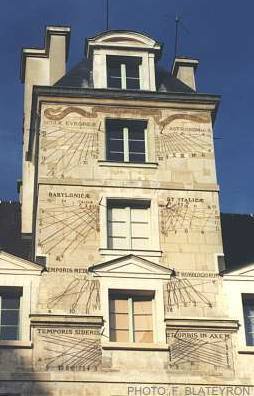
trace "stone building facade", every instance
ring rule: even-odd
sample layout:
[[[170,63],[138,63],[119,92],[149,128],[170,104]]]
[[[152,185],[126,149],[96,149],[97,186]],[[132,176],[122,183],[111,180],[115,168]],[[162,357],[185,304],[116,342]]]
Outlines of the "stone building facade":
[[[31,245],[31,261],[20,259],[4,252],[0,254],[1,270],[0,291],[1,295],[0,394],[17,395],[96,395],[100,396],[155,395],[248,395],[253,393],[251,370],[245,373],[243,356],[238,353],[237,342],[239,322],[231,313],[220,269],[220,261],[223,253],[213,139],[213,127],[219,101],[219,96],[197,93],[195,81],[198,60],[183,57],[175,59],[171,71],[165,71],[158,65],[162,48],[160,43],[141,33],[122,31],[109,31],[86,40],[86,58],[67,74],[65,68],[70,32],[69,28],[47,27],[44,49],[23,49],[21,74],[25,85],[22,205],[22,235]]]

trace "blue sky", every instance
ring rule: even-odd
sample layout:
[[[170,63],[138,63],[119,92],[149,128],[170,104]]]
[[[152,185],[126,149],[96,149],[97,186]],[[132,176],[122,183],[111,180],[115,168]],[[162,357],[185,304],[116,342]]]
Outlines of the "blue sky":
[[[254,185],[253,180],[254,158],[253,153],[254,147],[252,111],[254,84],[254,26],[253,22],[254,6],[253,0],[238,1],[204,0],[110,0],[110,28],[136,30],[148,33],[158,40],[164,43],[164,54],[162,62],[169,69],[173,59],[175,27],[174,19],[177,14],[182,16],[182,20],[187,29],[180,29],[179,54],[196,57],[201,61],[197,74],[198,91],[217,94],[223,96],[215,126],[216,147],[217,171],[221,192],[221,210],[225,212],[254,213]],[[68,69],[81,60],[84,52],[84,39],[105,29],[106,20],[105,16],[106,0],[1,0],[0,33],[1,62],[0,69],[1,90],[0,101],[0,199],[17,200],[16,180],[21,177],[21,156],[23,101],[23,86],[19,80],[20,52],[22,47],[42,47],[44,42],[44,25],[69,25],[72,29],[70,53]]]

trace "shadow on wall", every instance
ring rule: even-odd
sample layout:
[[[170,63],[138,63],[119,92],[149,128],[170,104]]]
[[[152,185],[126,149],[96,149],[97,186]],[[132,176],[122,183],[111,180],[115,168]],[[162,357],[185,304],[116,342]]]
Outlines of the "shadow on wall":
[[[32,347],[21,347],[5,346],[0,348],[0,396],[53,396],[53,393],[47,390],[47,384],[42,382],[40,373],[34,373],[32,365]]]

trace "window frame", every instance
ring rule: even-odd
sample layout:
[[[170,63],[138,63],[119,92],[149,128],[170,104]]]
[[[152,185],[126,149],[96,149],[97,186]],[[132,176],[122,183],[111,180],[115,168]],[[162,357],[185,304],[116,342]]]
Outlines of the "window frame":
[[[109,162],[117,163],[122,164],[120,163],[127,164],[134,164],[143,165],[149,163],[149,159],[150,155],[149,156],[148,133],[148,120],[142,119],[135,119],[113,118],[105,118],[105,148],[106,146],[105,155],[105,160]],[[144,154],[144,161],[130,161],[130,155],[132,152],[130,150],[130,141],[134,139],[130,139],[130,135],[133,130],[135,126],[135,122],[140,124],[144,124],[143,133],[144,139],[144,153],[134,152],[133,153],[140,154]],[[120,125],[119,127],[122,132],[122,139],[118,139],[123,141],[123,160],[110,159],[110,154],[109,147],[110,137],[109,135],[111,131],[110,128],[110,123],[114,124],[115,123],[119,123]],[[142,140],[140,139],[136,139],[137,142]]]
[[[110,305],[112,300],[120,300],[122,299],[127,300],[128,313],[127,311],[128,319],[128,341],[126,342],[137,344],[142,343],[149,344],[154,343],[155,334],[156,330],[155,321],[155,290],[130,290],[108,289],[109,311],[109,338],[110,342],[117,342],[122,343],[122,341],[116,340],[112,335],[112,330],[116,330],[118,329],[111,326],[111,315],[115,313],[110,310]],[[142,342],[136,341],[136,334],[134,322],[135,321],[134,302],[137,301],[142,301],[151,301],[151,306],[152,328],[152,340],[147,342],[145,341]],[[147,329],[142,329],[143,332]]]
[[[21,287],[9,286],[0,286],[0,341],[17,341],[21,340],[21,329],[22,331],[21,324],[22,324],[21,319],[22,312],[21,307],[22,309],[23,288]],[[12,294],[11,290],[15,296],[18,300],[19,302],[18,309],[16,308],[2,309],[2,304],[3,296],[6,292]],[[10,324],[6,324],[2,325],[2,316],[4,312],[5,311],[18,311],[18,316],[17,325]],[[5,327],[17,328],[17,337],[13,338],[2,338],[1,334],[1,330],[4,326]],[[2,290],[5,289],[7,290]]]
[[[151,260],[157,262],[158,258],[162,256],[162,252],[160,249],[159,217],[159,209],[156,197],[141,197],[134,194],[127,197],[119,197],[118,192],[112,192],[111,194],[106,196],[102,193],[100,196],[100,229],[104,231],[100,233],[100,246],[99,251],[101,256],[109,256],[112,258],[130,254],[134,254]],[[109,249],[108,246],[107,219],[107,214],[108,202],[113,200],[144,201],[150,201],[150,230],[152,238],[150,239],[149,249],[144,250],[120,249]]]
[[[254,347],[254,313],[253,316],[252,332],[253,334],[251,338],[250,338],[248,330],[249,324],[248,325],[249,320],[249,316],[247,312],[247,307],[248,307],[247,303],[246,303],[248,299],[252,299],[253,310],[254,308],[254,293],[243,293],[241,294],[242,304],[243,319],[244,327],[245,339],[245,343],[247,347]]]
[[[147,250],[147,248],[152,239],[151,220],[151,201],[144,199],[107,199],[107,248],[113,250]],[[112,224],[114,224],[114,221],[109,219],[110,215],[110,210],[115,208],[122,209],[125,218],[126,228],[126,233],[124,237],[119,237],[112,232],[110,236],[110,223],[112,231]],[[147,209],[147,222],[141,222],[137,223],[132,221],[132,217],[133,209]],[[133,228],[133,224],[147,224],[147,237],[145,236],[138,238],[132,235]],[[134,247],[134,239],[147,239],[147,244],[146,248],[138,249]],[[114,238],[124,239],[125,237],[126,243],[125,247],[120,248],[114,247],[113,242]],[[109,241],[111,237],[111,243]]]
[[[107,84],[107,88],[111,89],[128,90],[140,90],[141,88],[142,63],[143,59],[139,56],[118,55],[108,54],[106,57],[106,64]],[[136,61],[137,73],[137,77],[128,77],[128,71],[130,71],[132,61],[134,64]],[[114,63],[119,66],[119,72],[120,70],[119,76],[114,76],[113,73],[110,73],[110,67],[112,71],[112,64]],[[120,84],[120,87],[110,85],[110,80],[112,79],[119,80]],[[128,85],[129,80],[132,80],[138,82],[138,87],[132,88]]]

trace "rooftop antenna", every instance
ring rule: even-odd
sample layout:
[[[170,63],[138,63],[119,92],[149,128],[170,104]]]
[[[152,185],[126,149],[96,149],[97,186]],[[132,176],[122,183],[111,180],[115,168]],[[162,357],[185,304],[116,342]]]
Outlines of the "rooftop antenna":
[[[175,59],[177,57],[178,47],[178,35],[179,27],[180,17],[176,15],[175,20],[175,50],[174,55]]]
[[[188,29],[186,27],[182,22],[182,17],[177,15],[176,14],[175,21],[175,49],[174,54],[175,58],[177,57],[179,49],[179,25],[188,33],[190,33]]]
[[[106,29],[108,32],[109,28],[109,0],[106,0]]]

